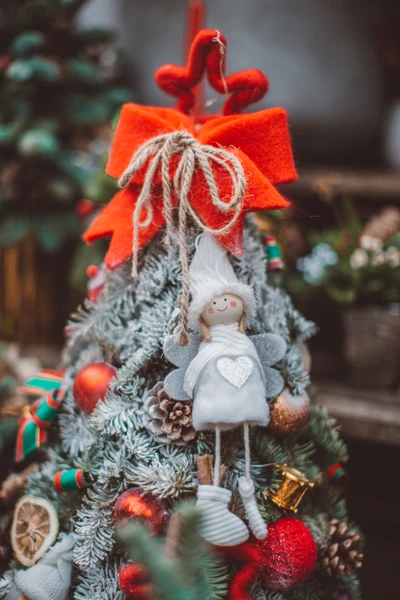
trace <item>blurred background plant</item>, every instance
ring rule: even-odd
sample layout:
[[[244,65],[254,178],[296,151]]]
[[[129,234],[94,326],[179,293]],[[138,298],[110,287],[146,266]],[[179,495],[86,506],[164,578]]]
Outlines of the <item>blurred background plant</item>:
[[[328,299],[338,304],[377,304],[384,305],[400,301],[400,210],[395,207],[389,207],[377,213],[364,226],[354,211],[348,207],[344,229],[336,228],[319,232],[311,231],[308,238],[312,250],[308,255],[298,258],[296,263],[297,271],[289,284],[292,289],[303,297],[318,294],[321,302]]]
[[[6,285],[15,301],[15,286],[10,280],[10,271],[18,272],[18,293],[29,299],[31,316],[41,306],[42,312],[55,313],[50,325],[64,321],[67,309],[64,302],[52,297],[50,303],[38,298],[34,290],[46,288],[45,295],[52,295],[51,287],[55,287],[59,298],[61,289],[65,290],[66,273],[72,273],[74,286],[81,286],[86,264],[100,261],[99,251],[79,250],[71,272],[69,265],[74,248],[92,211],[79,204],[82,198],[88,198],[95,203],[108,202],[114,184],[104,173],[105,155],[112,136],[112,122],[121,104],[132,97],[132,93],[125,85],[121,63],[114,45],[112,33],[103,28],[77,29],[77,13],[87,0],[23,0],[19,2],[0,2],[0,237],[2,273],[8,277]],[[3,337],[42,338],[46,335],[41,326],[23,334],[19,316],[28,309],[15,308],[5,292],[2,301],[0,332]],[[40,271],[52,271],[53,286],[41,280]],[[53,257],[66,245],[70,244],[68,253],[58,260]],[[64,273],[63,279],[56,273],[61,269]],[[49,259],[45,254],[50,252],[54,256]]]

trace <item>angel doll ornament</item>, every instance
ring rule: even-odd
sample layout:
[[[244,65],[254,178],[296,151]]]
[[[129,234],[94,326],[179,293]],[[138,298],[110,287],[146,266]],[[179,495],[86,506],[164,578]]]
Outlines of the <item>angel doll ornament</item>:
[[[249,337],[245,334],[245,328],[254,319],[256,304],[252,287],[238,281],[225,250],[215,237],[207,233],[202,235],[190,267],[190,290],[192,299],[189,308],[189,323],[192,330],[198,331],[201,335],[191,336],[190,347],[178,347],[174,339],[167,341],[164,354],[180,369],[169,374],[165,382],[165,389],[169,394],[182,400],[193,398],[193,426],[198,431],[215,431],[215,460],[213,485],[199,485],[197,506],[202,511],[202,536],[211,543],[222,546],[233,546],[248,540],[249,530],[245,523],[228,509],[232,492],[219,486],[219,477],[221,458],[221,432],[243,426],[243,434],[245,454],[245,474],[239,478],[238,484],[249,527],[257,538],[264,539],[267,534],[267,526],[256,504],[254,483],[251,478],[250,429],[254,425],[265,426],[269,423],[269,409],[267,398],[279,393],[283,387],[283,380],[279,373],[270,366],[282,358],[286,349],[285,341],[278,335],[262,334]]]

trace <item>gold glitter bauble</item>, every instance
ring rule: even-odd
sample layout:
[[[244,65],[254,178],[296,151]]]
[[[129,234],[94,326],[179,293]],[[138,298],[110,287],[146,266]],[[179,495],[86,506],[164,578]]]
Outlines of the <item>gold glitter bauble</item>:
[[[310,399],[307,393],[295,396],[294,397],[286,387],[281,393],[273,406],[269,426],[269,431],[275,435],[282,436],[293,434],[298,432],[305,424],[308,420],[310,413]]]

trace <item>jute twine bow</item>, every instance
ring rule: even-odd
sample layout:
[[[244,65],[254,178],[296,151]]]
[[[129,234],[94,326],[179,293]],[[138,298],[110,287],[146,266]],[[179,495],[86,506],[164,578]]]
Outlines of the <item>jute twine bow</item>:
[[[163,213],[166,223],[166,243],[173,244],[174,232],[178,231],[178,241],[183,283],[181,297],[181,327],[178,337],[178,343],[186,346],[189,342],[188,324],[189,302],[189,270],[186,240],[188,216],[204,231],[218,236],[229,231],[236,222],[241,212],[246,184],[244,169],[239,159],[233,154],[225,149],[199,143],[190,133],[183,131],[176,132],[160,135],[143,144],[134,154],[129,164],[118,182],[120,188],[128,186],[133,176],[148,163],[147,169],[141,191],[133,215],[133,243],[132,276],[137,277],[139,238],[139,228],[149,227],[153,219],[152,188],[156,174],[160,168],[163,196]],[[197,166],[204,175],[212,205],[224,214],[232,212],[232,217],[224,226],[215,229],[206,225],[200,218],[189,202],[188,196]],[[221,199],[212,168],[212,162],[226,170],[232,182],[232,194],[229,200]],[[172,189],[178,199],[178,210],[177,228],[174,223],[172,199]],[[171,159],[176,156],[180,157],[172,184],[170,180],[170,167]]]

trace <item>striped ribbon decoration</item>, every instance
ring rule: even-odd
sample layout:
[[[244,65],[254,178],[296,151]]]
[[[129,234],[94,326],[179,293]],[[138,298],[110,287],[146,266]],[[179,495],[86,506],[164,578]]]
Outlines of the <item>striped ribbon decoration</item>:
[[[20,386],[17,391],[21,394],[29,396],[41,396],[45,392],[50,392],[60,388],[63,382],[63,370],[51,370],[41,369],[36,375]]]
[[[17,437],[16,452],[16,462],[20,462],[33,452],[42,446],[47,440],[47,431],[51,426],[57,414],[64,395],[62,390],[59,388],[47,393],[45,397],[37,401],[30,407],[25,407],[24,411],[19,421],[19,429]]]

